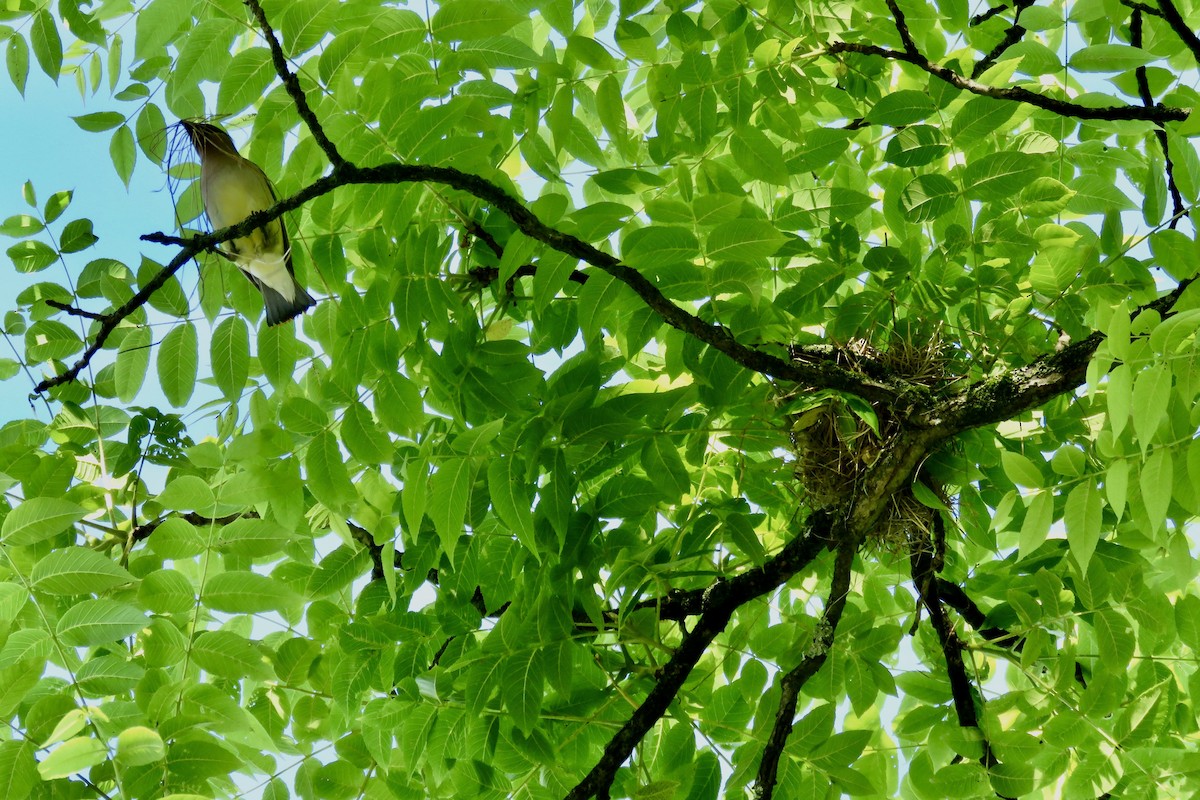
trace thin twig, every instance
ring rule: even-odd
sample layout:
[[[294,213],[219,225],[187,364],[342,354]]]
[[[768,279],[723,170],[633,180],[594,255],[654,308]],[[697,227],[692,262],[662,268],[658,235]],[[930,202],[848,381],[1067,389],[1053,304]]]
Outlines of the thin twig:
[[[838,550],[824,611],[809,654],[805,655],[799,664],[783,676],[780,682],[781,696],[773,727],[764,750],[757,774],[753,797],[757,800],[772,800],[778,777],[778,765],[787,741],[793,728],[799,695],[804,685],[821,667],[827,659],[849,592],[852,565],[855,554],[855,547],[842,545]]]
[[[345,161],[331,140],[327,136],[308,103],[306,97],[297,77],[289,68],[281,46],[258,0],[243,0],[255,18],[269,46],[274,67],[296,107],[297,112],[336,171]]]
[[[69,315],[94,320],[103,320],[105,315],[88,311],[66,303],[52,299],[46,299],[44,302],[51,307],[65,312]]]
[[[979,95],[1007,101],[1022,102],[1065,116],[1081,119],[1112,120],[1139,120],[1155,122],[1182,121],[1188,118],[1190,110],[1160,105],[1149,108],[1138,106],[1122,106],[1090,107],[1049,97],[1019,86],[997,87],[983,84],[959,74],[950,68],[934,63],[921,54],[912,54],[874,45],[849,42],[833,42],[826,49],[827,54],[853,53],[876,56],[909,63],[957,88]]]
[[[986,737],[980,726],[976,707],[977,697],[963,659],[962,645],[940,599],[939,587],[933,567],[932,543],[926,534],[925,541],[913,543],[910,553],[911,573],[913,582],[930,619],[941,646],[959,727],[976,729],[980,733],[982,744],[981,764],[986,768],[994,766],[997,762]]]
[[[1169,223],[1169,228],[1176,228],[1183,216],[1187,214],[1182,195],[1175,179],[1175,168],[1171,155],[1168,135],[1161,122],[1155,129],[1156,138],[1165,160],[1165,173],[1172,200],[1173,215]],[[1135,8],[1131,14],[1130,27],[1130,42],[1133,47],[1141,48],[1143,43],[1143,9]],[[1136,68],[1135,73],[1140,98],[1146,107],[1153,105],[1154,100],[1150,89],[1147,69],[1144,65]]]
[[[146,302],[151,295],[192,256],[250,232],[313,199],[344,185],[421,183],[426,182],[445,185],[481,199],[508,216],[523,233],[563,253],[591,264],[632,289],[664,322],[727,355],[747,369],[782,380],[849,392],[873,401],[895,402],[904,396],[925,394],[897,378],[878,382],[832,363],[798,364],[741,343],[723,326],[709,324],[670,301],[649,279],[611,255],[578,238],[546,225],[528,208],[496,184],[484,178],[449,167],[392,163],[362,168],[345,161],[341,167],[263,211],[256,212],[234,226],[184,239],[157,232],[140,237],[147,242],[181,245],[184,249],[131,299],[104,318],[95,341],[68,372],[42,382],[34,389],[38,392],[74,380],[118,324]]]
[[[1190,51],[1196,61],[1200,65],[1200,39],[1184,19],[1174,4],[1169,0],[1157,0],[1162,17]]]
[[[629,757],[650,729],[666,712],[681,687],[714,638],[725,628],[737,607],[777,587],[811,563],[840,528],[827,512],[815,512],[807,521],[803,532],[785,546],[779,555],[762,565],[725,581],[718,581],[705,592],[699,620],[685,636],[671,658],[660,670],[657,683],[626,723],[610,740],[597,764],[566,796],[566,800],[608,799],[611,785],[617,770]]]
[[[1017,0],[1014,6],[1014,15],[1012,24],[1007,28],[1003,37],[990,52],[977,62],[972,71],[972,78],[977,79],[993,65],[1009,48],[1018,43],[1027,31],[1019,22],[1022,12],[1033,4],[1033,0]]]

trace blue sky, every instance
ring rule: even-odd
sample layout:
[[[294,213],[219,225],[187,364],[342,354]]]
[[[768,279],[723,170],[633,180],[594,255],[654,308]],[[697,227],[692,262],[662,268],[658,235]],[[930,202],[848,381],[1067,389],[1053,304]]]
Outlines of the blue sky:
[[[0,160],[0,219],[30,211],[20,192],[25,180],[32,181],[40,207],[55,191],[74,190],[71,206],[49,229],[56,238],[70,219],[89,218],[99,241],[87,250],[64,256],[64,261],[30,276],[15,272],[4,257],[4,285],[0,313],[15,309],[18,291],[33,283],[47,281],[66,285],[74,280],[89,261],[102,257],[118,259],[136,272],[143,254],[162,264],[172,255],[172,249],[139,241],[139,235],[158,230],[171,232],[175,225],[164,172],[140,153],[128,190],[113,168],[109,154],[110,133],[90,133],[81,129],[70,117],[101,111],[115,111],[136,116],[142,102],[120,102],[109,98],[106,80],[97,97],[81,98],[72,76],[62,76],[57,86],[35,65],[31,68],[24,99],[5,76],[0,79],[0,115],[16,124],[0,125],[0,149],[15,156]],[[32,413],[26,399],[33,386],[23,373],[0,385],[0,424]],[[157,381],[152,367],[145,386],[156,396],[146,401],[167,408],[157,389]],[[179,275],[188,293],[196,286],[195,265],[187,267]],[[0,357],[14,357],[8,344],[0,341]],[[17,240],[0,237],[0,247],[6,250]],[[37,415],[45,419],[45,405],[37,404]],[[36,237],[49,242],[43,233]],[[19,350],[23,343],[14,341]]]

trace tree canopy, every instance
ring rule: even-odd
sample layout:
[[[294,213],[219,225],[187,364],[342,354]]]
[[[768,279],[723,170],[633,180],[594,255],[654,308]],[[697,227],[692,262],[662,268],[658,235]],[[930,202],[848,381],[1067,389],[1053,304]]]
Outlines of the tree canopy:
[[[1197,4],[1180,0],[925,2],[449,0],[435,4],[310,0],[11,0],[0,15],[8,78],[24,94],[31,68],[76,85],[97,110],[75,118],[127,184],[135,170],[169,174],[180,230],[144,232],[140,264],[121,263],[88,217],[102,198],[6,177],[0,214],[14,293],[6,298],[0,376],[36,402],[7,410],[0,433],[0,784],[10,798],[532,798],[1165,797],[1200,795],[1197,545],[1200,481],[1197,249],[1191,215],[1200,193]],[[202,220],[195,159],[173,122],[212,117],[276,183],[278,205],[214,232]],[[296,322],[266,327],[260,295],[215,248],[283,215],[299,277],[320,303]]]

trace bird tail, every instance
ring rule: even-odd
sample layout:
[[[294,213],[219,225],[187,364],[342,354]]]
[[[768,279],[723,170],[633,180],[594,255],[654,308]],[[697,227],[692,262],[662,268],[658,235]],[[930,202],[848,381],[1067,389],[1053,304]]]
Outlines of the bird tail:
[[[277,325],[292,319],[315,305],[317,301],[296,281],[294,287],[294,298],[290,300],[279,292],[264,283],[260,283],[260,287],[264,300],[266,321],[269,326]]]

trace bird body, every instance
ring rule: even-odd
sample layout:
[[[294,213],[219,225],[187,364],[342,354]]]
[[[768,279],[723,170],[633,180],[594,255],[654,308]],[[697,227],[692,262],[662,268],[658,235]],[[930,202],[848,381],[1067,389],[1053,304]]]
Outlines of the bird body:
[[[214,230],[240,223],[253,213],[267,209],[275,204],[276,198],[271,182],[257,165],[241,156],[227,133],[211,124],[185,121],[183,126],[198,154],[201,166],[200,187],[203,204]],[[279,217],[244,236],[222,243],[221,247],[263,294],[267,325],[274,325],[290,320],[315,304],[314,300],[295,279],[288,237],[283,217]]]

